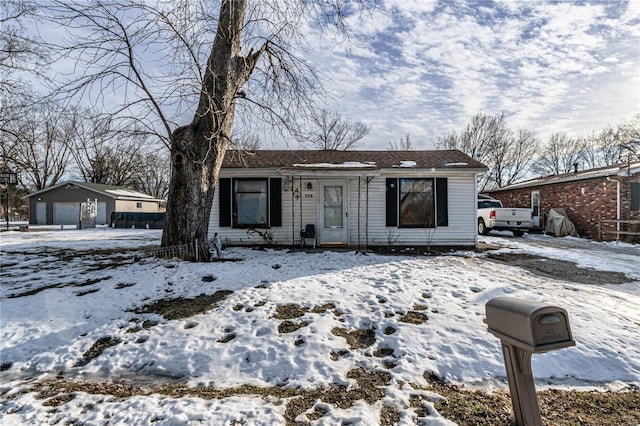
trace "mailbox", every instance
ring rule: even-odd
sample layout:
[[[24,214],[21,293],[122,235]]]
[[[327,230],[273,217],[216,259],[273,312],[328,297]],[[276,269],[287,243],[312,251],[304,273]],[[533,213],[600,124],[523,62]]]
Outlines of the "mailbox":
[[[497,297],[486,303],[486,315],[488,327],[488,331],[505,342],[532,353],[542,353],[575,345],[570,329],[568,315],[564,309],[544,303],[520,299],[512,297]]]
[[[517,426],[542,426],[542,422],[531,367],[531,354],[536,353],[541,353],[575,345],[569,324],[568,314],[564,309],[544,303],[509,297],[498,297],[486,302],[486,315],[488,331],[500,339],[516,422]]]

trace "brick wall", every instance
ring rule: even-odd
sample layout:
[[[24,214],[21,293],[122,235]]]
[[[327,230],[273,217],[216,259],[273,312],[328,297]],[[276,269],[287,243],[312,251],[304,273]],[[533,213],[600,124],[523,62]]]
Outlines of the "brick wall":
[[[613,181],[607,181],[605,177],[592,179],[552,184],[519,189],[489,192],[490,195],[499,200],[507,207],[520,207],[531,208],[531,191],[540,191],[540,204],[541,220],[546,219],[546,216],[551,208],[564,208],[567,212],[569,218],[575,225],[579,235],[596,239],[598,235],[599,218],[616,219],[617,211],[617,183]],[[621,195],[621,219],[640,219],[640,211],[630,212],[630,187],[628,178],[619,176]],[[603,229],[615,230],[615,224],[604,224]],[[632,181],[640,182],[640,174],[632,175]],[[606,234],[604,239],[615,239],[615,234]]]

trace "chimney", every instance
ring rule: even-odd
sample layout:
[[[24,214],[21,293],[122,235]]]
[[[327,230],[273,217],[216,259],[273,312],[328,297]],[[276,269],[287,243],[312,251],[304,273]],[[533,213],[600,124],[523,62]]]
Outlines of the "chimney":
[[[578,172],[578,164],[576,161],[574,164],[573,162],[574,172],[575,173],[577,174]]]

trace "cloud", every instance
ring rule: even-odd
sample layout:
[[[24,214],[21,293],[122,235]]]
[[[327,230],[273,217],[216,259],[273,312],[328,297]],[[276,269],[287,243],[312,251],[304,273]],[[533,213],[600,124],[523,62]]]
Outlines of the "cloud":
[[[451,129],[461,130],[476,112],[507,113],[511,125],[531,129],[543,137],[556,130],[554,126],[570,129],[574,136],[581,136],[612,123],[625,121],[635,112],[640,111],[640,88],[638,78],[640,63],[640,21],[639,2],[616,3],[617,7],[601,2],[560,3],[503,1],[485,2],[413,2],[391,1],[376,11],[371,22],[363,20],[353,36],[351,49],[335,49],[317,56],[318,63],[330,80],[327,86],[337,88],[340,95],[339,107],[348,115],[373,125],[366,145],[385,148],[389,141],[410,133],[416,145],[428,144]]]

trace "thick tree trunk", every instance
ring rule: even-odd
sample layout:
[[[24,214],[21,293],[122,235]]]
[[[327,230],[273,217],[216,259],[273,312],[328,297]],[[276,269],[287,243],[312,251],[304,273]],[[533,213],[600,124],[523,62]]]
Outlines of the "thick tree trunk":
[[[208,224],[214,195],[217,176],[223,160],[233,123],[236,94],[247,81],[261,53],[266,49],[266,45],[258,51],[245,57],[240,56],[242,31],[247,0],[222,0],[217,32],[205,71],[199,103],[193,120],[190,124],[174,131],[171,137],[171,159],[172,171],[167,204],[167,212],[161,246],[172,246],[184,244],[194,244],[196,240],[200,246],[206,246],[208,239]]]

